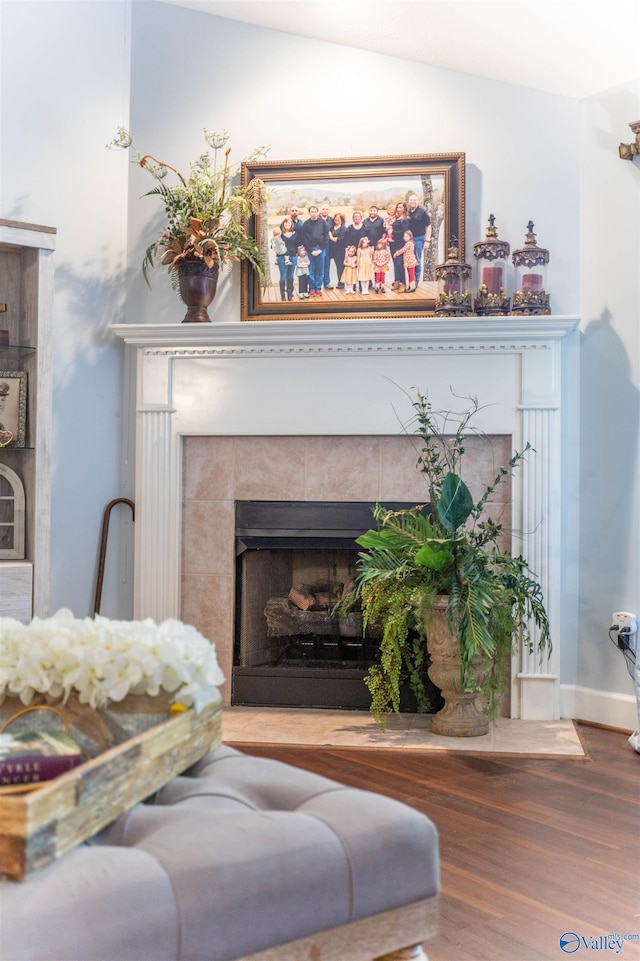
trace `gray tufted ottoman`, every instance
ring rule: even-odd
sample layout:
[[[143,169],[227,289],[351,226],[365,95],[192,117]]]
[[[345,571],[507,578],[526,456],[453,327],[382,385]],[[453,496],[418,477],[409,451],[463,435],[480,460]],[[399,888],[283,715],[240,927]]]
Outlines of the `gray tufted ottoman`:
[[[223,745],[158,792],[150,803],[136,805],[95,837],[22,883],[0,881],[0,956],[3,961],[290,961],[367,961],[385,955],[393,959],[425,957],[418,945],[436,931],[439,886],[438,834],[429,819],[404,805],[271,760],[251,757]]]

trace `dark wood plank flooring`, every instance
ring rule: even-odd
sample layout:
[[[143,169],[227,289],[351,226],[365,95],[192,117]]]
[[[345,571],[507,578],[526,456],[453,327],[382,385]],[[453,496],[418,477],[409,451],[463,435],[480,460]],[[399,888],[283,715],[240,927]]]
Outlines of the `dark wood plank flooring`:
[[[442,900],[439,934],[426,945],[429,961],[544,961],[572,957],[576,959],[640,959],[640,756],[627,744],[627,735],[578,724],[578,729],[587,757],[583,759],[505,757],[499,755],[425,754],[371,750],[233,744],[245,753],[274,758],[348,784],[394,797],[427,814],[438,827],[441,849]],[[558,940],[567,931],[586,939],[572,955],[561,950]],[[609,934],[636,935],[638,939],[624,941],[621,947],[597,939]]]

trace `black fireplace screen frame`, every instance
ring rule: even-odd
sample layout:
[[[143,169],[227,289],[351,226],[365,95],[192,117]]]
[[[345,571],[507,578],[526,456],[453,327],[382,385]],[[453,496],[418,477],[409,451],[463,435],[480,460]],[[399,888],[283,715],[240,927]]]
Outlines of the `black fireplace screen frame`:
[[[236,557],[247,549],[272,548],[334,548],[357,549],[356,539],[374,525],[373,502],[281,501],[235,501]],[[401,510],[415,507],[413,503],[397,502],[385,502],[384,506],[391,510]]]
[[[236,579],[234,657],[232,681],[232,703],[251,705],[316,707],[354,709],[368,709],[370,697],[363,682],[366,667],[355,663],[337,668],[332,666],[307,668],[304,663],[291,667],[244,664],[240,648],[242,634],[242,572],[247,552],[294,550],[347,551],[357,554],[356,538],[375,525],[372,502],[284,501],[239,501],[235,502],[235,531]],[[383,506],[391,510],[401,510],[414,507],[414,503],[385,501]],[[359,643],[346,641],[366,651],[362,638]],[[423,512],[430,512],[427,504]]]

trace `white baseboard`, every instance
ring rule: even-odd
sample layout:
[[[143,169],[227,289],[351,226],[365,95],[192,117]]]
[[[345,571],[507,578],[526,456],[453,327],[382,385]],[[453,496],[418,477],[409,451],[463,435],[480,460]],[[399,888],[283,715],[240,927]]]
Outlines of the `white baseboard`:
[[[590,722],[623,729],[632,732],[638,728],[638,708],[635,696],[606,692],[585,688],[575,685],[561,685],[560,695],[561,701],[561,717],[584,720]]]

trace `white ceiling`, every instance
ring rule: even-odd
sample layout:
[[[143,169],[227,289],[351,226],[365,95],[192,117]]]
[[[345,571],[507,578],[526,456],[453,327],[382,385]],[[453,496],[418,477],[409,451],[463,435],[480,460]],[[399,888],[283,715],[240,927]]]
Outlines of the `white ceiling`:
[[[557,0],[536,2],[531,0],[161,0],[224,17],[314,39],[322,40],[580,99],[640,77],[640,0]]]

